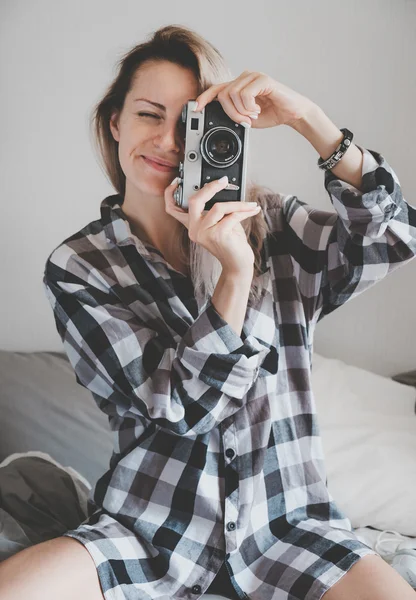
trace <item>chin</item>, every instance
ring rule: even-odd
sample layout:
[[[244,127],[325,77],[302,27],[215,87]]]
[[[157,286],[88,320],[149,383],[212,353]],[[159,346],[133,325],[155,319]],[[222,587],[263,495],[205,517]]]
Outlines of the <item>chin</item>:
[[[155,196],[163,196],[166,188],[171,183],[171,179],[167,178],[166,177],[167,181],[161,181],[160,178],[146,178],[146,182],[141,181],[137,187],[141,189],[144,194]]]

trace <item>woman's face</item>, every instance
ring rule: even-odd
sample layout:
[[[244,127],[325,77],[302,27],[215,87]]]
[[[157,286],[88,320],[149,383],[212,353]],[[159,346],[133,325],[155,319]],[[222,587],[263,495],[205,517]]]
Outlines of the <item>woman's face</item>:
[[[119,142],[118,150],[121,167],[126,177],[126,196],[132,194],[135,198],[149,196],[163,196],[166,188],[178,173],[179,162],[183,161],[185,129],[181,119],[183,105],[198,96],[198,83],[192,71],[167,61],[159,62],[148,61],[141,66],[136,74],[132,90],[127,94],[123,108],[118,120],[116,113],[111,117],[110,127],[114,139]],[[169,163],[170,167],[157,167],[144,157],[157,159]],[[157,103],[160,107],[148,102]]]

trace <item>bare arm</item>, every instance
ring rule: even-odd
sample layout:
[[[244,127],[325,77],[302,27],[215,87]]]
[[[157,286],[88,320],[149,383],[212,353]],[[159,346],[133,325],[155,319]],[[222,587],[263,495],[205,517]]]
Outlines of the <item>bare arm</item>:
[[[302,119],[292,126],[295,130],[308,140],[322,158],[325,160],[329,158],[343,138],[343,134],[318,105],[311,103],[311,108],[307,111]],[[361,151],[353,142],[342,158],[336,166],[331,169],[332,173],[338,178],[349,183],[361,191],[363,156]]]
[[[216,310],[229,325],[240,335],[241,333],[247,308],[247,304],[253,275],[253,271],[240,274],[229,274],[223,270],[220,276],[211,300]]]

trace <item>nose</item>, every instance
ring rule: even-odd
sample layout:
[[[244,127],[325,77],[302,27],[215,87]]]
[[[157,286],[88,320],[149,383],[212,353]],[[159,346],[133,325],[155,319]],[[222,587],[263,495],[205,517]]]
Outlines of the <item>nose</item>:
[[[154,145],[166,153],[171,152],[180,152],[184,147],[184,130],[183,130],[177,120],[174,124],[170,124],[166,121],[163,127],[158,130],[158,134],[155,136]]]

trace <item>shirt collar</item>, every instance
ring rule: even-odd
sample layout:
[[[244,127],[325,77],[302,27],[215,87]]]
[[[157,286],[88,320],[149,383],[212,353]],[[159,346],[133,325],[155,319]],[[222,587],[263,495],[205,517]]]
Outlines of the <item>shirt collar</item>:
[[[135,244],[139,246],[141,252],[150,256],[155,254],[160,256],[160,251],[142,240],[132,233],[129,221],[123,211],[122,206],[124,199],[120,194],[115,194],[106,197],[101,203],[100,209],[101,217],[101,222],[108,241],[115,245],[125,245],[129,243]]]
[[[100,211],[101,215],[101,221],[108,241],[115,245],[125,245],[129,243],[138,245],[142,253],[153,259],[159,259],[163,256],[158,249],[143,241],[132,233],[128,219],[122,210],[122,206],[124,199],[119,193],[106,197],[101,203]],[[267,240],[262,249],[262,275],[270,270],[266,263],[268,253]]]

